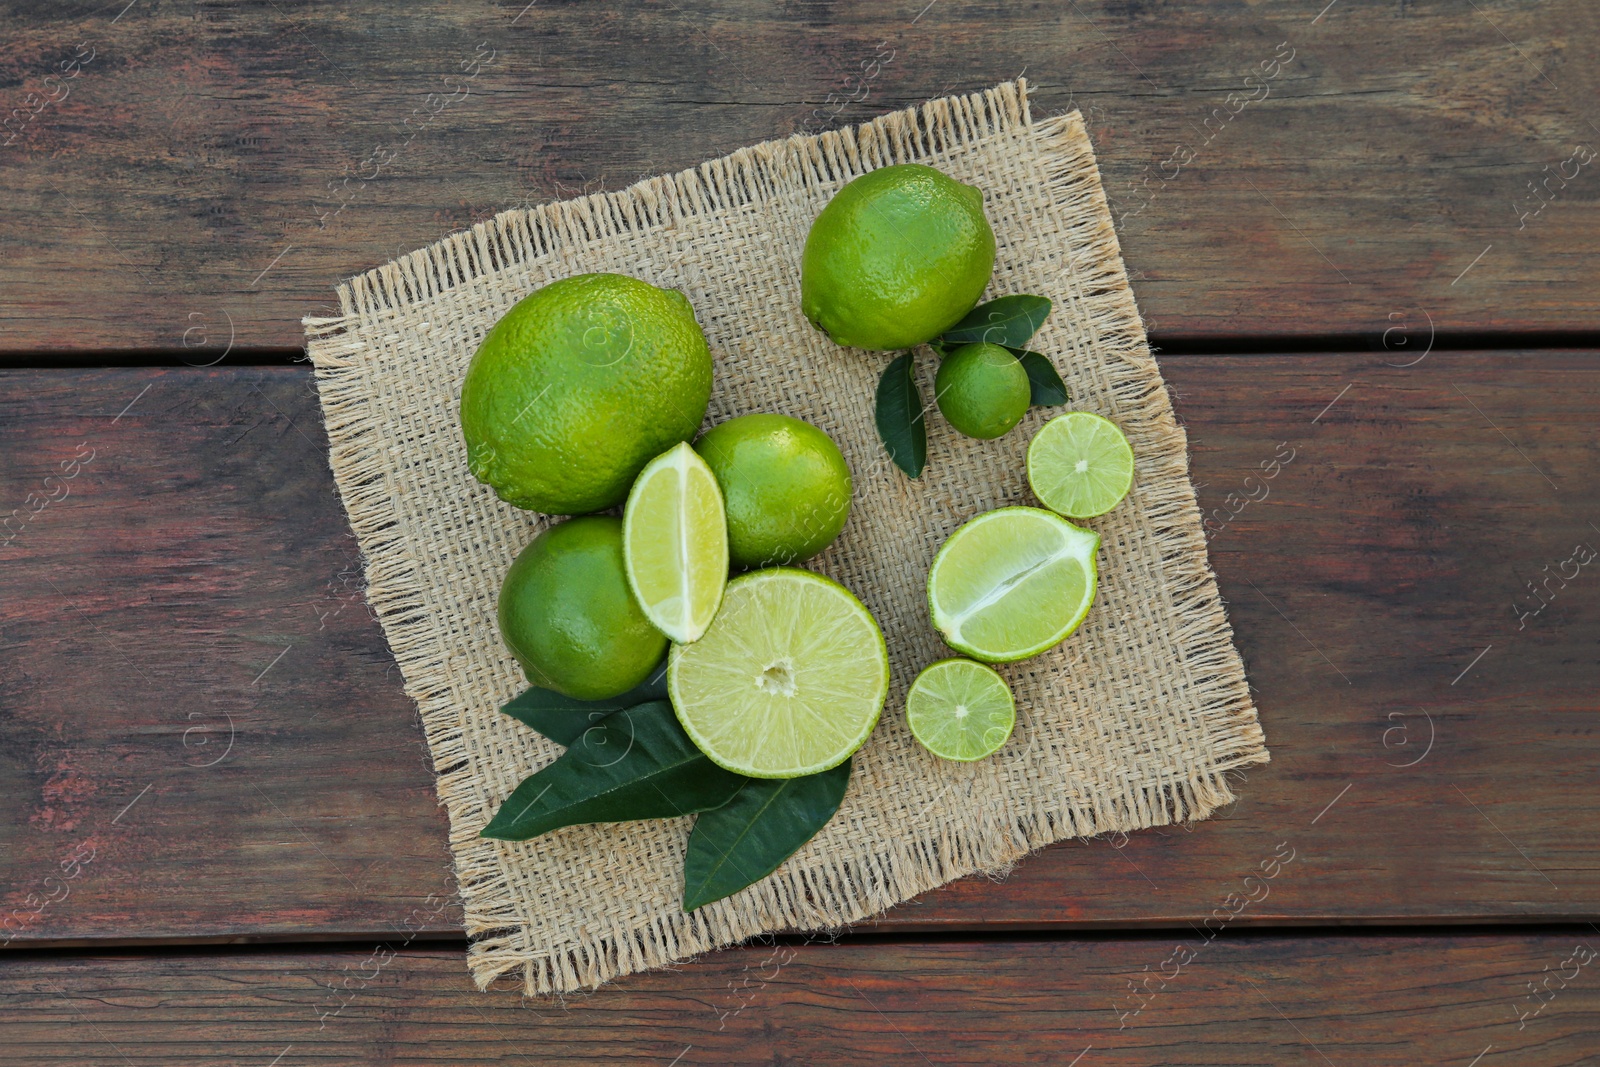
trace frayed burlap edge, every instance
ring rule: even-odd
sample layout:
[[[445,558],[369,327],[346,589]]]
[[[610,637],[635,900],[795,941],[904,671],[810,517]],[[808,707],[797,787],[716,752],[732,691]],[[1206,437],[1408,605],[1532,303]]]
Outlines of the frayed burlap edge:
[[[406,690],[418,703],[451,826],[451,844],[465,905],[470,969],[480,989],[520,966],[527,994],[546,994],[592,987],[624,974],[665,965],[778,929],[826,929],[853,923],[961,876],[1004,871],[1029,852],[1065,838],[1202,819],[1235,799],[1226,772],[1269,760],[1206,551],[1199,512],[1188,474],[1186,435],[1175,420],[1128,284],[1093,153],[1077,112],[1033,124],[1022,79],[981,93],[941,99],[849,129],[757,145],[671,176],[648,179],[624,190],[509,212],[350,280],[339,288],[339,316],[304,320],[330,441],[330,463],[366,563],[369,599],[404,675]],[[763,202],[771,191],[773,166],[799,167],[807,187],[841,182],[879,166],[923,160],[987,137],[1031,127],[1051,163],[1048,186],[1056,207],[1077,221],[1070,233],[1075,265],[1088,273],[1083,309],[1100,353],[1110,365],[1125,421],[1159,428],[1157,449],[1140,457],[1170,490],[1153,496],[1148,511],[1183,625],[1174,643],[1183,648],[1214,761],[1185,778],[1131,788],[1123,795],[1018,813],[1008,832],[978,838],[955,831],[923,842],[898,837],[868,857],[835,856],[806,872],[785,867],[740,897],[740,906],[659,915],[643,928],[582,935],[555,949],[527,944],[501,865],[477,833],[492,813],[473,802],[461,720],[438,662],[439,622],[425,614],[413,558],[403,551],[388,484],[376,459],[390,444],[362,401],[356,372],[366,330],[379,329],[393,310],[558,248],[665,225],[705,212]]]

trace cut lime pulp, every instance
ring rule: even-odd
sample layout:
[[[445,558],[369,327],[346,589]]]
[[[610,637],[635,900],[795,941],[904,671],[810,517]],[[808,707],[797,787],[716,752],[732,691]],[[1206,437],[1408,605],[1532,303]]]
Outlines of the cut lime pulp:
[[[974,761],[997,752],[1009,738],[1015,725],[1015,701],[1005,680],[991,668],[967,659],[951,658],[934,663],[920,673],[909,689],[906,704],[908,726],[916,739],[935,755],[949,760]]]
[[[1059,643],[1080,625],[1094,600],[1097,580],[1095,557],[1100,535],[1075,526],[1049,511],[1025,507],[1010,507],[981,514],[955,531],[936,554],[927,579],[931,621],[949,646],[973,658],[993,663],[1026,659]]]
[[[773,568],[746,573],[727,584],[720,609],[702,639],[691,645],[674,645],[669,659],[668,678],[671,701],[688,735],[714,763],[737,773],[760,778],[791,778],[816,773],[840,764],[863,744],[878,721],[887,693],[890,670],[882,632],[868,610],[842,585],[812,572],[791,568]]]
[[[1110,420],[1088,412],[1069,412],[1051,420],[1038,430],[1029,445],[1026,462],[1029,482],[1036,496],[1046,507],[1069,518],[1087,518],[1105,514],[1118,504],[1129,492],[1134,472],[1134,455],[1124,435]]]
[[[681,443],[647,463],[634,484],[627,501],[623,522],[624,559],[629,584],[646,617],[674,642],[689,643],[700,639],[713,620],[722,598],[729,566],[729,545],[722,493],[708,465],[687,443]]]

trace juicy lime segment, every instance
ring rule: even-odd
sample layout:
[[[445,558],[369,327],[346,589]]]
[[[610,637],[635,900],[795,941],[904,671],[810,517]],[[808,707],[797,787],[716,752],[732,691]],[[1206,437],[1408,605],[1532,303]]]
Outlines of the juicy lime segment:
[[[1088,412],[1070,412],[1050,420],[1035,435],[1027,451],[1027,471],[1030,485],[1040,501],[1053,511],[1070,518],[1088,518],[1107,513],[1127,495],[1134,475],[1134,455],[1123,433],[1109,420]]]
[[[680,443],[647,464],[629,494],[623,520],[624,553],[629,584],[642,609],[653,624],[675,642],[692,643],[702,636],[716,614],[726,584],[729,561],[728,535],[722,494],[709,467],[687,443]]]
[[[906,706],[908,727],[919,742],[936,756],[957,761],[975,761],[997,752],[1008,740],[1016,723],[1015,701],[1005,680],[992,669],[968,659],[950,658],[932,664],[920,673],[908,691]]]
[[[1010,662],[1033,656],[1057,644],[1077,628],[1093,603],[1097,580],[1095,555],[1100,539],[1098,534],[1072,525],[1051,512],[1033,508],[1013,507],[984,513],[956,530],[937,553],[928,576],[928,598],[933,625],[952,648],[985,662]]]
[[[668,667],[669,694],[680,721],[695,744],[715,763],[734,772],[757,778],[792,778],[824,771],[841,763],[864,743],[878,720],[887,695],[890,674],[883,633],[867,609],[844,587],[820,575],[790,567],[751,572],[728,583],[720,609],[702,638],[692,645],[674,645]]]

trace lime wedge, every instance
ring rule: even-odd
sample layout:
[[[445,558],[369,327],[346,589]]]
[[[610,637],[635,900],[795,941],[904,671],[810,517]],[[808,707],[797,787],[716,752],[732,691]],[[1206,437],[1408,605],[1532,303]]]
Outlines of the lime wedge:
[[[935,755],[949,760],[974,761],[997,752],[1009,738],[1015,725],[1015,702],[1006,681],[991,668],[966,659],[952,658],[935,662],[920,673],[911,686],[906,699],[907,721],[913,736]]]
[[[683,727],[702,752],[723,768],[757,778],[792,778],[816,773],[840,764],[863,744],[880,717],[890,678],[883,633],[867,609],[843,586],[820,575],[790,567],[752,571],[729,582],[718,614],[700,642],[672,647],[668,670],[669,694]]]
[[[647,619],[676,643],[691,643],[701,638],[717,612],[726,585],[729,562],[728,538],[722,493],[708,465],[687,443],[681,443],[647,463],[635,482],[626,503],[623,521],[624,560],[629,584]]]
[[[1074,526],[1051,512],[1028,507],[1011,507],[983,513],[956,530],[939,550],[928,573],[928,598],[933,625],[952,648],[983,662],[1010,662],[1036,655],[1060,642],[1080,625],[1094,599],[1097,577],[1095,558],[1099,534]]]
[[[1134,470],[1134,455],[1123,433],[1109,420],[1088,412],[1068,412],[1049,421],[1034,435],[1027,452],[1027,477],[1036,496],[1048,508],[1070,518],[1089,518],[1108,512],[1125,497],[1131,487]]]

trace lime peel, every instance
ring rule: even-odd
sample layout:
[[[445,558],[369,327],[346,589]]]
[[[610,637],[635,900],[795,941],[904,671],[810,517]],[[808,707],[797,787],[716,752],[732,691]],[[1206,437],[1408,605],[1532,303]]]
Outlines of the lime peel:
[[[1000,345],[979,342],[958,347],[943,358],[936,377],[936,401],[941,412],[952,427],[966,436],[982,440],[996,439],[1007,433],[1021,421],[1030,406],[1031,388],[1027,371],[1016,356]]]
[[[996,243],[993,231],[983,212],[983,192],[924,164],[909,163],[886,166],[856,177],[835,193],[817,216],[807,236],[801,258],[801,305],[804,315],[840,345],[880,350],[904,349],[931,340],[958,323],[978,301],[993,275]]]
[[[523,297],[494,324],[471,359],[462,386],[458,412],[470,471],[508,504],[548,514],[581,515],[621,505],[642,466],[674,443],[691,438],[704,418],[712,388],[713,366],[710,351],[687,296],[628,276],[598,272],[560,279]]]

